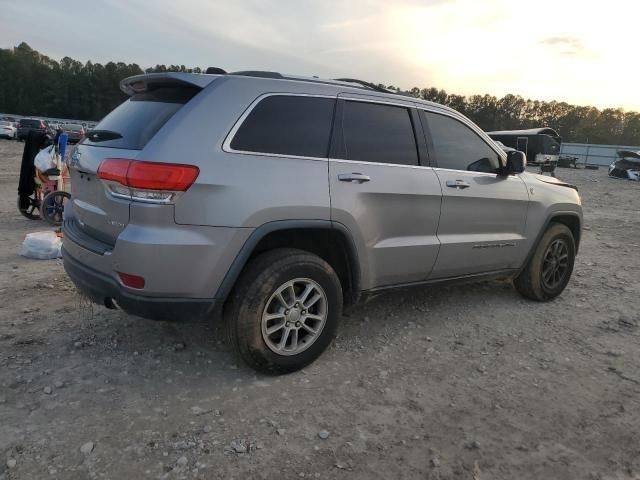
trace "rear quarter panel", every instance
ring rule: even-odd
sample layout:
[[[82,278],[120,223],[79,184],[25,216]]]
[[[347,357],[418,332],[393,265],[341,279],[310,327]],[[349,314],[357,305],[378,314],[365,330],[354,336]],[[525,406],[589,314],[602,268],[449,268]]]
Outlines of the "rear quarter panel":
[[[200,172],[197,181],[175,204],[175,222],[181,224],[238,227],[257,227],[270,221],[300,219],[330,219],[330,209],[328,179],[328,161],[324,159],[301,159],[292,157],[234,153],[223,151],[223,143],[236,122],[253,101],[264,93],[310,93],[327,94],[321,87],[290,82],[238,77],[227,78],[222,77],[211,84],[169,120],[142,152],[141,159],[198,165]]]

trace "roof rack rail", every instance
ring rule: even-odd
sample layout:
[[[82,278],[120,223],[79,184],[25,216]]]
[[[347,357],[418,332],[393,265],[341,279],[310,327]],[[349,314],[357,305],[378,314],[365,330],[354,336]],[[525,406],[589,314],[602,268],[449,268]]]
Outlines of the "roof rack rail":
[[[221,68],[215,67],[207,67],[205,74],[223,74],[241,76],[277,79],[281,79],[302,80],[302,78],[285,76],[278,72],[270,71],[251,70],[231,72],[227,72]],[[366,81],[352,78],[339,78],[331,80],[324,80],[314,76],[313,79],[309,78],[304,78],[307,81],[314,81],[320,83],[325,83],[329,84],[335,81],[348,83],[352,83],[364,88],[382,93],[413,97],[409,92],[394,91]]]
[[[244,71],[230,72],[229,75],[249,76],[251,77],[272,78],[281,79],[285,78],[283,75],[277,72],[269,71],[253,71]]]
[[[397,93],[395,92],[366,81],[350,78],[339,78],[333,80],[338,81],[351,83],[355,83],[365,87],[379,92],[388,93]]]

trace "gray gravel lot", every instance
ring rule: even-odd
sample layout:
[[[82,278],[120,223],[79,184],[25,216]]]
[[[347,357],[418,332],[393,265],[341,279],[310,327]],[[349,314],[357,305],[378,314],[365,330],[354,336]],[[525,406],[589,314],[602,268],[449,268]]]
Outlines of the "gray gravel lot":
[[[16,209],[17,176],[22,144],[0,139],[0,479],[175,478],[526,479],[640,479],[640,315],[640,184],[609,179],[605,171],[559,170],[558,176],[579,186],[584,201],[586,227],[573,279],[562,296],[547,305],[523,300],[506,281],[451,287],[416,288],[381,296],[346,315],[337,341],[319,360],[302,372],[276,378],[257,375],[234,359],[213,325],[152,322],[84,303],[66,278],[60,261],[36,261],[17,256],[24,234],[46,228],[42,222],[25,220]]]

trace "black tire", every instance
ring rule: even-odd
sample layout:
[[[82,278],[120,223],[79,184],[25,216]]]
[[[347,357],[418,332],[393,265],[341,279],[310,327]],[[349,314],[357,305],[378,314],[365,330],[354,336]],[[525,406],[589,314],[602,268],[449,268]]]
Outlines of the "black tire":
[[[64,191],[60,191],[56,190],[48,193],[42,200],[40,208],[40,214],[43,220],[45,220],[50,226],[59,226],[62,224],[64,207],[65,202],[71,198],[70,194]]]
[[[232,292],[225,310],[225,318],[232,346],[246,363],[257,371],[269,374],[283,374],[293,372],[307,366],[320,356],[335,337],[342,313],[343,297],[339,279],[330,265],[319,257],[302,250],[282,248],[272,250],[259,255],[248,263]],[[304,350],[297,354],[283,355],[274,352],[266,343],[262,330],[262,318],[276,291],[287,282],[301,278],[311,280],[324,291],[326,302],[326,317],[324,325],[315,338]]]
[[[514,286],[520,294],[527,298],[538,301],[548,301],[554,299],[564,290],[570,279],[574,265],[576,251],[574,238],[572,232],[566,225],[552,222],[543,235],[533,255],[524,269],[514,280]],[[566,261],[561,272],[554,273],[548,275],[555,265],[564,265],[555,259],[547,260],[554,256],[552,251],[557,244],[566,250]],[[553,281],[546,279],[550,277]]]
[[[34,196],[32,197],[22,197],[18,196],[17,202],[17,206],[20,213],[25,217],[31,220],[41,220],[40,211],[40,201]]]

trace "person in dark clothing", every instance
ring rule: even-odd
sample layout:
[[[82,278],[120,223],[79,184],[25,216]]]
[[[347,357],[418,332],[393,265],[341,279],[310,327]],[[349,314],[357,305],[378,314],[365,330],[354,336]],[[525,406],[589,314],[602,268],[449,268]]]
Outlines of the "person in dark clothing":
[[[18,207],[21,213],[29,218],[38,216],[34,211],[39,208],[38,201],[31,197],[35,192],[36,187],[34,179],[36,173],[36,169],[34,163],[35,158],[41,149],[51,144],[51,140],[45,133],[36,131],[30,131],[27,136],[23,153],[20,170],[18,190]]]

